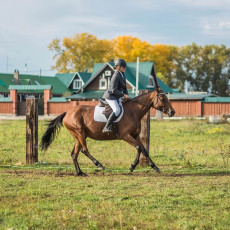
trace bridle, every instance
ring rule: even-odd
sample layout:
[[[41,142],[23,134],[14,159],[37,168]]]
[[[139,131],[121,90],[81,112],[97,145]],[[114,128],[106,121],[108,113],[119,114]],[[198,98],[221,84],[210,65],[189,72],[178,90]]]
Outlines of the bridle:
[[[160,100],[159,95],[165,95],[165,93],[163,92],[159,93],[157,93],[154,98],[151,104],[147,104],[139,101],[134,98],[129,100],[137,103],[138,103],[147,107],[148,107],[148,111],[151,107],[153,108],[160,111],[164,111],[163,110],[160,106],[156,107],[154,105],[155,100],[157,100],[156,105],[160,104],[158,103],[159,99],[161,102],[161,98]]]
[[[159,95],[165,95],[165,93],[163,92],[159,93],[158,92],[153,100],[152,105],[153,103],[153,108],[155,108],[155,109],[160,111],[163,112],[163,110],[161,106],[160,108],[158,101],[160,100],[162,102],[161,98],[159,98]],[[157,98],[156,105],[158,105],[157,109],[156,107],[154,107],[155,98],[156,100]]]

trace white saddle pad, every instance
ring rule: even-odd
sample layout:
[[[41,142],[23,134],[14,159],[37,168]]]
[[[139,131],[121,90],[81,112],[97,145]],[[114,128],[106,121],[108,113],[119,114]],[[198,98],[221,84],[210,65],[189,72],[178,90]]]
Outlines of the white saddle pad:
[[[102,107],[96,106],[94,112],[94,120],[98,122],[107,122],[107,118],[106,117],[103,113],[105,109],[105,107]],[[122,103],[119,103],[120,106],[121,104],[121,112],[119,116],[114,122],[119,122],[122,117],[124,113],[124,109],[123,108]]]

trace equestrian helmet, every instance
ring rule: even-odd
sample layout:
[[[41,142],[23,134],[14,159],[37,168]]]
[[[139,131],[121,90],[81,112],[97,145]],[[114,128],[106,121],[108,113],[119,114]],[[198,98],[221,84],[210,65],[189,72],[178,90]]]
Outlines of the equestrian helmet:
[[[126,61],[123,59],[117,59],[115,62],[115,66],[121,66],[125,68],[126,66]]]

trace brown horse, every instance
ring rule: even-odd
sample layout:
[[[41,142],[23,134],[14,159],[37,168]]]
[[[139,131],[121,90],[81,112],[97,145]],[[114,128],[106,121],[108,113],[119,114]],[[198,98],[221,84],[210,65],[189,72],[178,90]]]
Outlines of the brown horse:
[[[114,140],[118,138],[113,132],[108,134],[102,132],[105,123],[101,122],[97,122],[93,120],[95,106],[91,106],[79,105],[62,114],[56,118],[50,121],[48,127],[41,140],[41,147],[44,151],[49,147],[62,124],[62,121],[72,135],[75,141],[75,145],[71,154],[76,171],[78,176],[87,176],[87,174],[83,173],[80,168],[77,160],[80,150],[100,169],[104,171],[104,167],[89,153],[86,142],[86,138],[88,137],[95,140]],[[133,164],[131,165],[130,170],[132,172],[138,164],[141,152],[150,161],[150,166],[158,172],[160,172],[159,168],[156,166],[150,158],[148,153],[141,142],[139,134],[141,130],[141,120],[143,117],[151,107],[161,111],[171,117],[176,114],[164,92],[159,87],[155,91],[141,95],[127,101],[123,102],[124,114],[120,121],[117,124],[117,133],[120,139],[125,141],[137,149],[137,155]]]

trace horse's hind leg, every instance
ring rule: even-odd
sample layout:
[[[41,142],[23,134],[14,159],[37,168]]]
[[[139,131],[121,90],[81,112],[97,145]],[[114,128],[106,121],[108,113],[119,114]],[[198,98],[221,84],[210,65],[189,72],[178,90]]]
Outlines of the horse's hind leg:
[[[78,140],[76,138],[75,140],[75,145],[71,153],[71,158],[72,156],[73,161],[76,171],[77,175],[80,176],[87,176],[87,174],[83,173],[80,168],[77,160],[80,150],[81,146]]]
[[[82,147],[81,151],[97,166],[99,170],[104,170],[104,169],[103,165],[90,154],[87,147],[86,143],[86,139],[84,135],[82,133],[81,136],[78,137],[79,140],[82,146]]]

